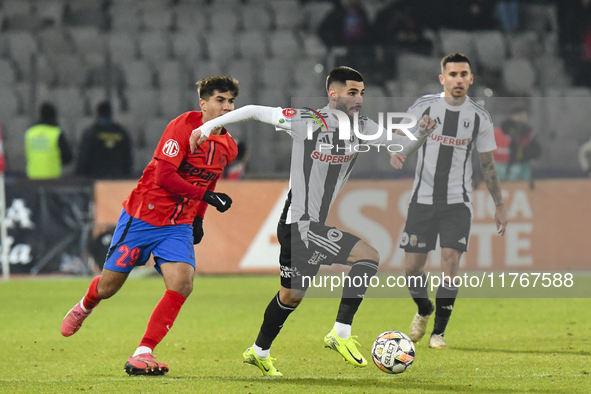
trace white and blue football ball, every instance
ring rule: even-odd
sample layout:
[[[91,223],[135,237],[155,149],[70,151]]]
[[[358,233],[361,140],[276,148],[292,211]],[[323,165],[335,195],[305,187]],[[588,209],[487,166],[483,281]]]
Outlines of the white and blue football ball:
[[[415,356],[415,349],[412,340],[404,333],[397,331],[386,331],[378,336],[372,348],[372,357],[375,364],[380,370],[390,374],[398,374],[407,370],[413,363]]]

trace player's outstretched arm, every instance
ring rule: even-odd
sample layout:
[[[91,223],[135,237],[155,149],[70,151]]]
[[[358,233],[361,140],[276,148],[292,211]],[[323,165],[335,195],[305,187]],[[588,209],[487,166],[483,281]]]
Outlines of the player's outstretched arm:
[[[507,214],[502,195],[500,180],[498,176],[494,159],[493,152],[480,152],[481,170],[484,180],[496,206],[495,219],[499,235],[504,235],[507,223]]]
[[[203,143],[209,136],[212,130],[231,124],[242,122],[250,120],[254,120],[273,125],[274,126],[284,128],[289,128],[289,122],[282,124],[278,123],[281,118],[281,114],[282,108],[278,107],[272,107],[252,105],[247,105],[207,122],[197,129],[193,130],[190,139],[190,148],[192,153],[194,153],[195,148]]]

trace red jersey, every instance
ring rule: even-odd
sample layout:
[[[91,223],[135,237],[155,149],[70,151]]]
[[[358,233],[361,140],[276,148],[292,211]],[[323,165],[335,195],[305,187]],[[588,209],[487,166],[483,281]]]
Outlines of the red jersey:
[[[156,148],[153,158],[146,168],[136,187],[124,202],[123,207],[130,216],[140,219],[155,226],[160,226],[182,224],[191,224],[195,217],[200,200],[192,199],[175,194],[157,185],[155,177],[157,160],[164,160],[177,167],[177,173],[186,181],[194,185],[207,187],[218,179],[224,168],[236,158],[238,152],[236,143],[229,133],[223,128],[220,135],[210,135],[208,139],[191,154],[189,143],[189,138],[193,130],[203,125],[201,111],[191,111],[183,114],[170,122],[166,128]]]
[[[494,158],[495,162],[499,163],[503,163],[505,164],[509,162],[510,153],[510,149],[509,147],[511,142],[511,138],[503,132],[501,127],[494,127],[494,134],[497,146],[497,148],[494,152]]]

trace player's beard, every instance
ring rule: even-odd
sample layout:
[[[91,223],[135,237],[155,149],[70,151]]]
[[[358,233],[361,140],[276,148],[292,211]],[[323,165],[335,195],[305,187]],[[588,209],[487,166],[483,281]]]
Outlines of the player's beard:
[[[464,86],[453,86],[451,90],[451,93],[452,97],[457,98],[462,98],[466,96],[467,94],[467,88]],[[456,88],[462,88],[457,94],[456,92]]]
[[[338,99],[337,98],[336,109],[339,110],[347,115],[350,120],[352,124],[354,119],[354,114],[353,114],[349,112],[353,109],[358,109],[359,112],[362,106],[358,105],[353,105],[350,107],[347,106],[345,102],[342,101],[344,100]]]

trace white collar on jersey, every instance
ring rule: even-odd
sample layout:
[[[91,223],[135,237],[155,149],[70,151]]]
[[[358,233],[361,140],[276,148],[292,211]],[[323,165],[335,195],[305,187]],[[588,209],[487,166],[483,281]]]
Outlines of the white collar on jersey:
[[[458,111],[462,109],[468,104],[470,100],[470,96],[466,96],[466,100],[460,105],[452,105],[448,103],[445,99],[445,92],[441,92],[439,96],[443,99],[442,101],[445,107],[450,110],[453,111]]]

